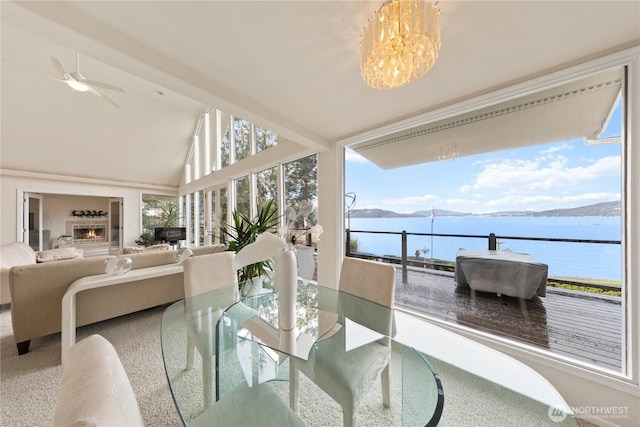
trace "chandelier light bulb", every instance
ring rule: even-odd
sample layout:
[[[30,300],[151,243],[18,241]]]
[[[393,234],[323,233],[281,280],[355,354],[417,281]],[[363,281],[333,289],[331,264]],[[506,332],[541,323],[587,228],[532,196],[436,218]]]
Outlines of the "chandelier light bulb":
[[[441,43],[440,38],[439,9],[433,4],[424,0],[387,0],[375,14],[364,32],[360,48],[360,66],[363,78],[366,84],[375,89],[383,90],[399,87],[419,79],[434,65],[438,57]]]

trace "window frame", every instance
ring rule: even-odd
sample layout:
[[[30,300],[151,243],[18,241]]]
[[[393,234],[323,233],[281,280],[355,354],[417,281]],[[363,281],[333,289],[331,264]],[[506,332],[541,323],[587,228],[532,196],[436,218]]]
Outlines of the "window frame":
[[[640,48],[634,47],[577,65],[512,86],[501,89],[358,135],[337,141],[338,163],[341,168],[341,193],[336,195],[337,206],[344,207],[344,177],[345,147],[388,135],[403,129],[409,129],[477,110],[502,102],[520,97],[616,67],[626,67],[624,122],[622,132],[623,143],[622,156],[622,187],[623,267],[622,276],[627,292],[623,295],[625,307],[625,337],[626,347],[623,351],[623,357],[626,361],[626,372],[618,373],[553,356],[522,344],[466,328],[434,321],[438,325],[518,358],[577,375],[591,380],[596,377],[619,389],[623,388],[633,393],[638,393],[640,362],[640,301],[640,291],[637,284],[640,280],[640,267],[637,262],[640,257],[640,241],[631,237],[640,235],[640,63]],[[344,233],[339,233],[338,241],[339,247],[344,248]],[[344,230],[344,218],[339,218],[339,229]]]

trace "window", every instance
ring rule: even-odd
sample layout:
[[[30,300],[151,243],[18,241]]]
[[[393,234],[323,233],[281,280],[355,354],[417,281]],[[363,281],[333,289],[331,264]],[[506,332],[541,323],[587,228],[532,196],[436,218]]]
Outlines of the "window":
[[[586,365],[626,374],[625,320],[627,316],[627,284],[624,280],[624,206],[627,199],[624,162],[624,70],[618,69],[597,74],[512,101],[424,125],[419,129],[357,144],[346,153],[345,192],[356,193],[357,203],[350,211],[349,250],[399,263],[403,255],[402,231],[406,231],[406,260],[421,273],[408,274],[408,283],[396,297],[396,304],[429,316],[514,340]],[[454,272],[457,249],[487,250],[490,232],[497,235],[497,250],[529,254],[534,260],[548,265],[547,296],[525,300],[470,290],[456,285]]]
[[[284,202],[286,207],[292,208],[299,214],[304,203],[308,202],[313,205],[314,209],[307,217],[298,217],[293,227],[300,229],[309,228],[317,223],[317,155],[312,155],[283,165],[284,181]],[[313,239],[317,236],[307,235],[306,244],[311,244]]]
[[[252,127],[250,123],[244,120],[238,118],[234,118],[234,143],[235,161],[239,161],[249,156],[251,148],[251,137]]]
[[[257,189],[256,194],[256,202],[257,206],[261,206],[270,200],[277,200],[278,194],[277,188],[278,178],[278,167],[273,167],[256,173],[256,185]]]
[[[278,135],[275,133],[266,129],[257,126],[255,127],[256,139],[256,152],[260,152],[269,148],[277,145],[278,141]]]
[[[184,182],[188,183],[207,175],[212,172],[231,165],[278,144],[278,135],[274,132],[264,128],[256,126],[248,121],[216,109],[215,114],[209,110],[199,117],[193,137],[188,158],[185,164],[184,177]]]
[[[221,148],[220,146],[221,154],[221,167],[225,167],[230,165],[231,163],[230,155],[231,151],[230,134],[229,130],[227,129],[222,139]]]
[[[194,193],[191,199],[192,204],[191,209],[193,216],[193,229],[192,240],[195,246],[199,246],[204,245],[205,233],[204,213],[205,209],[204,191],[201,190]]]
[[[153,234],[154,228],[168,226],[178,226],[180,223],[180,215],[178,209],[177,197],[174,195],[142,194],[142,204],[141,213],[142,233],[149,233]]]
[[[233,184],[235,188],[236,202],[236,210],[239,212],[243,212],[250,216],[251,210],[250,203],[250,182],[248,176],[244,176],[233,181]]]

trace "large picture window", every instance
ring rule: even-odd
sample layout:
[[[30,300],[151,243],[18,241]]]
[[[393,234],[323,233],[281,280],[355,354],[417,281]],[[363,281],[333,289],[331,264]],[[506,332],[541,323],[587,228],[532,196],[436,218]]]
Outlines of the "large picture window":
[[[359,144],[346,151],[345,192],[356,195],[356,205],[350,208],[346,251],[349,255],[382,259],[398,264],[400,286],[396,296],[396,305],[438,320],[476,329],[586,365],[627,374],[625,327],[627,304],[624,257],[625,150],[624,70],[618,68],[518,99],[429,124],[404,135],[398,134]],[[461,276],[460,249],[508,259],[524,254],[533,262],[544,265],[548,279],[532,298],[522,298],[502,292],[477,291]],[[519,287],[526,278],[514,275],[504,287]],[[504,280],[503,274],[489,280]]]

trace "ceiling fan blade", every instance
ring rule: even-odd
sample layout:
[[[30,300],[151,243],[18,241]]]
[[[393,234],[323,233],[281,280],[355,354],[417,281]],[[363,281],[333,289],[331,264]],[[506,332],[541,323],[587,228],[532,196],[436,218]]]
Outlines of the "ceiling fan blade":
[[[55,80],[66,84],[68,80],[69,79],[60,78],[55,76],[49,75],[46,76],[48,77]]]
[[[96,86],[100,88],[116,91],[123,93],[128,93],[123,88],[113,85],[97,81],[85,79],[82,80],[82,83],[89,85]]]
[[[89,87],[89,91],[90,91],[103,99],[111,104],[116,108],[120,108],[120,105],[113,99],[109,96],[103,92],[90,86]]]
[[[55,57],[51,57],[51,61],[55,69],[66,78],[68,78],[69,74],[59,58]]]

